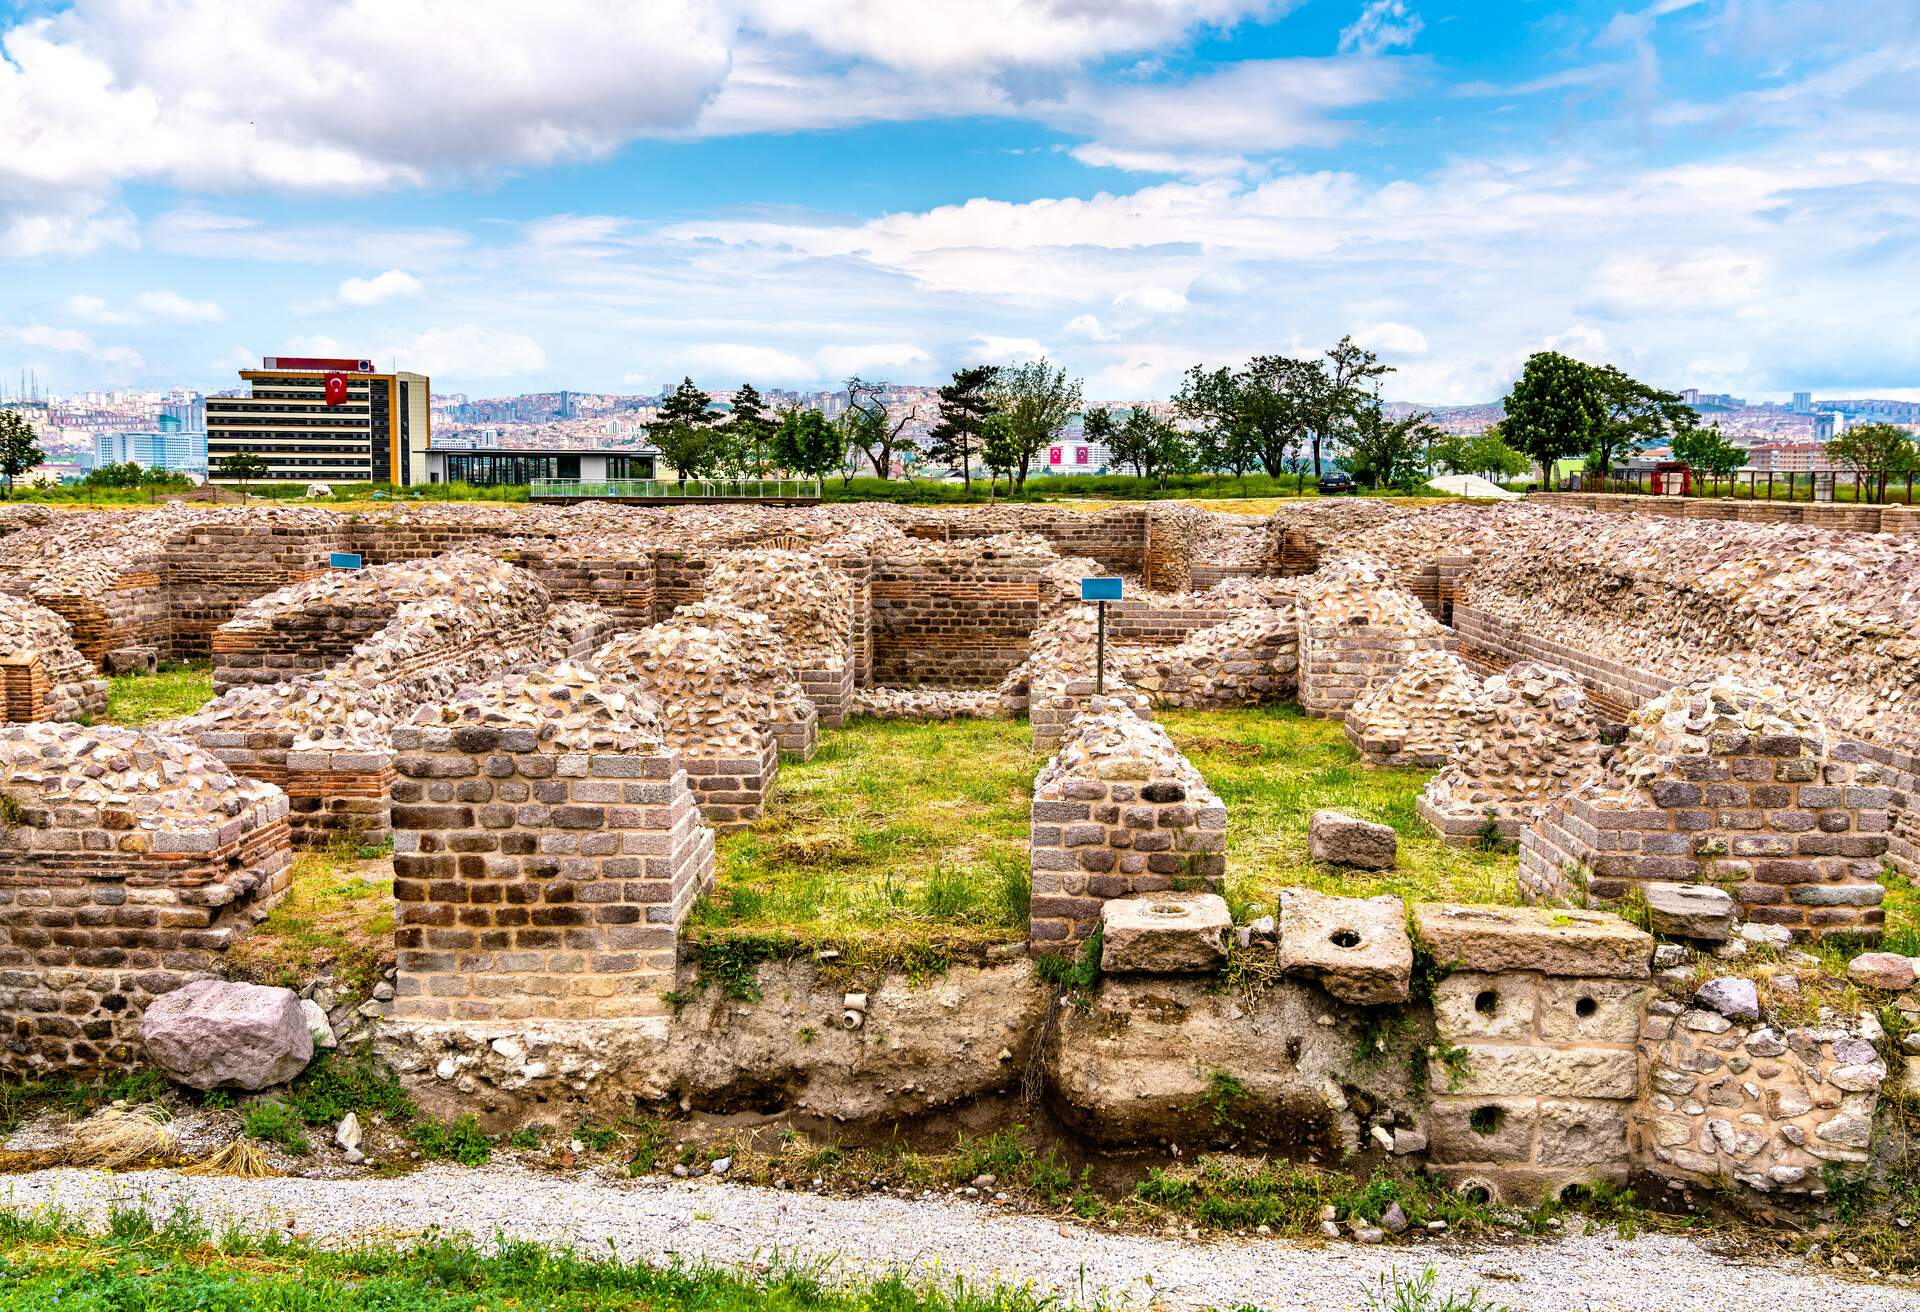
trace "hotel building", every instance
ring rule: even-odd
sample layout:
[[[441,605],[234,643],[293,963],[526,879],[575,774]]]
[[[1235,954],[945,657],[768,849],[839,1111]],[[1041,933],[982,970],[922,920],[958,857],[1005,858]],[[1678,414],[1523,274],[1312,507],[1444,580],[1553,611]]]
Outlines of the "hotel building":
[[[379,373],[368,360],[303,357],[266,357],[260,369],[239,371],[251,395],[206,398],[207,453],[212,481],[223,482],[219,463],[226,457],[246,452],[265,460],[268,472],[259,481],[298,482],[368,482],[403,486],[428,482],[426,453],[430,438],[429,378],[408,372]]]

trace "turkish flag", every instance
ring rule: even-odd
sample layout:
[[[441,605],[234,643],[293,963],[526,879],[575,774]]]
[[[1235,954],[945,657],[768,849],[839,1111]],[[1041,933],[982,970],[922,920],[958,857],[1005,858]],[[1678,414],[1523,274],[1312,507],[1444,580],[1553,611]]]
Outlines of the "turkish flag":
[[[1058,465],[1062,463],[1062,452],[1060,446],[1054,446],[1050,448],[1050,465]]]
[[[325,402],[329,407],[341,405],[347,401],[347,381],[343,374],[335,372],[327,375],[324,382],[324,390]]]

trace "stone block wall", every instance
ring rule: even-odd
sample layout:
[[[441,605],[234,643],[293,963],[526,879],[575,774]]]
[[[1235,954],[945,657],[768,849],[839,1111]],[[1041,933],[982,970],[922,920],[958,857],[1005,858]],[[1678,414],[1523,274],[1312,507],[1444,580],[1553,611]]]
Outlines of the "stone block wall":
[[[1037,777],[1031,814],[1030,857],[1032,883],[1031,942],[1034,953],[1070,953],[1099,926],[1106,899],[1175,889],[1219,891],[1224,879],[1226,810],[1200,774],[1175,747],[1162,727],[1140,718],[1123,703],[1099,701],[1075,723],[1071,737]]]
[[[1650,881],[1705,882],[1728,887],[1748,921],[1784,925],[1804,937],[1836,932],[1876,934],[1884,922],[1879,867],[1889,848],[1891,789],[1851,744],[1833,744],[1823,723],[1776,688],[1757,688],[1727,679],[1684,684],[1635,712],[1625,740],[1605,768],[1550,805],[1521,840],[1521,887],[1530,898],[1614,901]]]
[[[1395,677],[1376,686],[1345,713],[1344,726],[1348,741],[1369,765],[1436,769],[1452,758],[1471,729],[1485,720],[1488,708],[1482,682],[1455,653],[1444,651],[1415,652]]]
[[[160,650],[172,659],[203,658],[214,652],[214,632],[254,599],[326,570],[330,553],[339,549],[340,525],[336,516],[308,511],[284,511],[267,516],[200,521],[170,538],[166,544],[164,588],[167,613],[167,642]]]
[[[1329,564],[1315,573],[1300,589],[1299,667],[1298,690],[1300,706],[1309,716],[1340,717],[1377,684],[1393,679],[1415,651],[1454,650],[1458,641],[1409,594],[1396,586],[1391,568],[1366,556],[1353,556]]]
[[[1449,972],[1434,988],[1436,1055],[1429,1064],[1428,1166],[1455,1188],[1528,1207],[1598,1179],[1624,1185],[1632,1163],[1627,1123],[1639,1089],[1637,1042],[1650,989],[1651,938],[1614,917],[1587,911],[1553,914],[1538,910],[1422,904],[1414,910],[1415,927],[1426,947]]]
[[[1717,1187],[1728,1179],[1764,1194],[1804,1194],[1823,1189],[1822,1168],[1829,1163],[1851,1168],[1869,1162],[1872,1126],[1887,1068],[1870,1042],[1839,1028],[1777,1030],[1758,1021],[1735,1021],[1716,1012],[1661,999],[1653,1003],[1643,1025],[1644,1095],[1629,1117],[1634,1165],[1668,1181]]]
[[[1249,608],[1236,611],[1224,622],[1195,632],[1173,647],[1122,647],[1117,658],[1131,683],[1147,694],[1156,706],[1200,708],[1273,704],[1295,694],[1299,679],[1299,621],[1294,608]]]
[[[236,778],[215,760],[177,740],[128,729],[41,724],[0,729],[0,788],[13,818],[0,822],[0,1071],[27,1078],[131,1068],[140,1065],[139,1021],[152,998],[216,972],[224,951],[289,887],[291,859],[286,799],[277,789]]]
[[[509,675],[422,713],[394,733],[397,775],[393,787],[397,971],[394,1019],[436,1021],[608,1020],[666,1015],[674,979],[678,926],[713,876],[713,834],[702,822],[683,766],[661,740],[656,712],[645,693],[587,667],[565,664],[537,674]]]
[[[52,719],[69,720],[105,712],[108,684],[96,677],[97,667],[73,644],[71,627],[53,611],[25,599],[0,592],[0,721],[27,722]]]

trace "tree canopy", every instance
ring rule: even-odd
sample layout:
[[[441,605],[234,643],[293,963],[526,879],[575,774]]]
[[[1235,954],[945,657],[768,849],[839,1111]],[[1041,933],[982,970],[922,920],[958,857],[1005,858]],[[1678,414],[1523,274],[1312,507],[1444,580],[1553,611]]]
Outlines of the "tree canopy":
[[[1081,408],[1082,385],[1079,379],[1069,380],[1064,371],[1043,358],[998,370],[994,388],[995,407],[1008,421],[1003,450],[1014,458],[1008,468],[1015,490],[1023,489],[1035,457],[1060,434],[1075,413]]]
[[[1606,416],[1605,403],[1590,366],[1557,352],[1545,351],[1532,354],[1504,402],[1503,436],[1509,445],[1540,463],[1551,481],[1555,461],[1593,449]]]
[[[35,432],[24,416],[16,411],[0,411],[0,474],[4,474],[7,494],[11,495],[15,479],[45,460],[44,451],[38,446]]]
[[[1856,425],[1837,435],[1826,444],[1827,457],[1836,465],[1875,483],[1882,483],[1889,478],[1920,472],[1920,450],[1906,431],[1890,423],[1872,422]]]
[[[819,410],[793,408],[786,411],[772,437],[772,452],[777,463],[791,474],[818,478],[839,467],[844,449],[840,435]]]
[[[970,490],[972,466],[980,445],[981,426],[993,407],[992,387],[998,371],[990,365],[977,365],[955,370],[950,383],[939,389],[939,416],[929,435],[927,455],[930,460],[959,470],[966,487]]]

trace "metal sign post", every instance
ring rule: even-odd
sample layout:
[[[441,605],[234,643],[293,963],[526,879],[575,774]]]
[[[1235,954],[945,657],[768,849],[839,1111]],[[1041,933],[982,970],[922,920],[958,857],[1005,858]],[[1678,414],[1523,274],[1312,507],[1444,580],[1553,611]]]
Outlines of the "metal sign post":
[[[1096,695],[1104,695],[1104,658],[1107,601],[1117,601],[1123,599],[1123,580],[1118,577],[1088,577],[1081,580],[1081,601],[1097,603],[1098,616],[1096,646]]]

